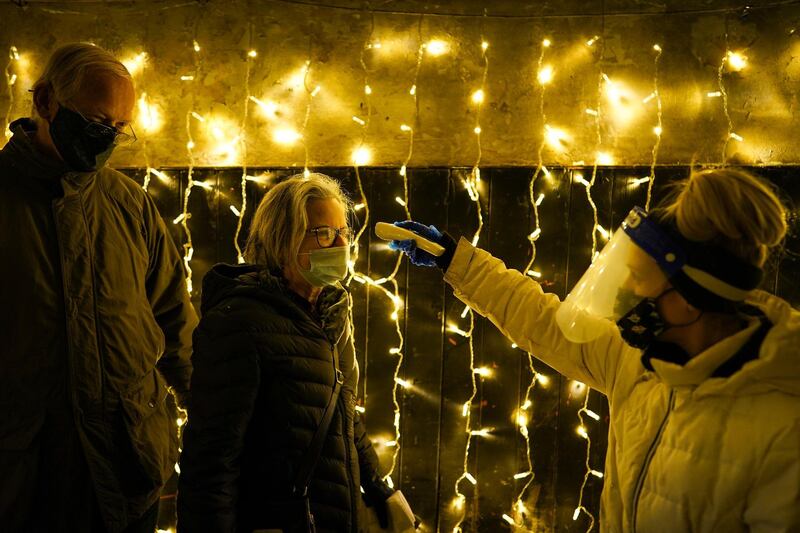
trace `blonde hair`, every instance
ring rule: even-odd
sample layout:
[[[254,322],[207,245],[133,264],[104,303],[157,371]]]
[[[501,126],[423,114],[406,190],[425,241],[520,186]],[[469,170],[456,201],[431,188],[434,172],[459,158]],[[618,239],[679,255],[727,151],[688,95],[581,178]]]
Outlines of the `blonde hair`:
[[[733,168],[719,168],[693,172],[689,178],[678,183],[654,212],[656,218],[675,225],[680,233],[689,240],[712,243],[723,248],[738,257],[759,267],[763,266],[771,249],[781,244],[787,231],[786,211],[780,200],[767,183],[757,176],[742,170]]]
[[[280,270],[287,266],[297,266],[297,253],[308,228],[307,206],[310,201],[332,199],[339,201],[345,210],[348,222],[353,212],[352,204],[337,181],[321,173],[313,173],[306,177],[300,174],[291,177],[275,185],[262,199],[252,221],[244,253],[246,262],[265,265],[271,270]]]
[[[125,79],[132,80],[131,74],[124,65],[109,52],[99,47],[86,43],[71,43],[56,49],[50,57],[40,77],[34,84],[32,90],[35,92],[41,89],[50,90],[53,97],[59,102],[68,103],[80,92],[86,79],[89,75],[101,73]],[[35,103],[32,114],[37,115]]]

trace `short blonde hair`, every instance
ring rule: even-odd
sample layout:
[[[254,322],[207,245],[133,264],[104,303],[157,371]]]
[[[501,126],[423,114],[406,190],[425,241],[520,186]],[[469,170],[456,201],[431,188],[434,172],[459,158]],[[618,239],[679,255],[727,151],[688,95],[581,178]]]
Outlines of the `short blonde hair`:
[[[298,266],[297,255],[308,228],[307,204],[314,200],[334,199],[340,202],[344,209],[349,224],[353,211],[352,204],[337,181],[330,177],[320,173],[312,173],[307,177],[297,174],[275,185],[262,199],[252,221],[244,253],[246,262],[265,265],[271,270],[280,270],[287,266]]]
[[[86,43],[71,43],[56,49],[50,57],[40,77],[34,84],[32,90],[35,92],[41,89],[48,89],[57,101],[68,104],[81,90],[86,79],[89,75],[101,73],[133,81],[131,75],[127,68],[109,52],[99,47]],[[33,113],[36,117],[36,108],[34,103]]]
[[[754,174],[735,168],[717,168],[693,172],[689,178],[678,183],[654,212],[656,218],[675,225],[680,233],[689,240],[711,243],[721,247],[747,262],[760,267],[764,265],[771,250],[782,243],[787,230],[786,211],[776,194],[767,183]]]

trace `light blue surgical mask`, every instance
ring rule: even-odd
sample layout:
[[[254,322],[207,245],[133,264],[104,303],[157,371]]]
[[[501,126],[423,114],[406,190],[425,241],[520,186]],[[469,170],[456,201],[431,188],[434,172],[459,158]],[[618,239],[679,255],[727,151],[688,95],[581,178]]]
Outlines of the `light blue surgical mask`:
[[[348,270],[348,264],[350,260],[350,246],[340,246],[336,247],[316,249],[303,254],[310,256],[310,262],[311,268],[308,270],[300,269],[300,273],[308,283],[315,287],[322,287],[335,284],[346,277]]]

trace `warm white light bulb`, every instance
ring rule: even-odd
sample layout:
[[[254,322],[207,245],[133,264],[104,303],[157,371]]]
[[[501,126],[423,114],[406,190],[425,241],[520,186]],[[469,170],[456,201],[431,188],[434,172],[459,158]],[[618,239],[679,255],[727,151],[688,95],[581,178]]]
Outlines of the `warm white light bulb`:
[[[537,77],[540,84],[545,85],[551,82],[553,78],[553,68],[549,65],[544,65],[539,71]]]
[[[371,151],[366,147],[359,147],[353,152],[352,157],[353,163],[357,166],[363,166],[368,164],[371,160]]]
[[[563,130],[545,125],[545,137],[547,142],[552,148],[557,149],[562,149],[569,137]]]
[[[726,56],[726,60],[731,70],[737,71],[741,70],[747,66],[747,57],[742,54],[738,52],[728,51]]]
[[[471,100],[472,98],[473,103],[479,104],[483,102],[485,97],[485,93],[484,93],[483,89],[478,89],[472,93]]]
[[[597,152],[597,161],[598,165],[605,166],[609,166],[614,164],[614,160],[612,155],[608,153],[604,152]]]
[[[273,140],[280,144],[289,145],[293,144],[303,137],[300,133],[293,129],[289,128],[282,128],[276,129],[273,133]]]
[[[473,370],[474,373],[481,376],[482,377],[488,377],[492,376],[492,372],[493,373],[491,369],[487,367],[478,367]]]
[[[399,378],[395,378],[395,382],[402,387],[407,389],[412,387],[412,383],[403,379],[398,377]]]
[[[448,51],[448,45],[444,40],[435,39],[426,43],[425,47],[428,53],[434,56],[438,56],[443,54]]]

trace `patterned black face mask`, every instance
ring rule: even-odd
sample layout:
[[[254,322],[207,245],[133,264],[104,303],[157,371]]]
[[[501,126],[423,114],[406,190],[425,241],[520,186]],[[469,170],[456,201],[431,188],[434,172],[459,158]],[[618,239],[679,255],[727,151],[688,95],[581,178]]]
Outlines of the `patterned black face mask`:
[[[658,300],[665,294],[675,289],[668,289],[655,298],[649,297],[644,298],[617,321],[617,325],[624,341],[631,346],[645,351],[668,326],[658,311]]]

